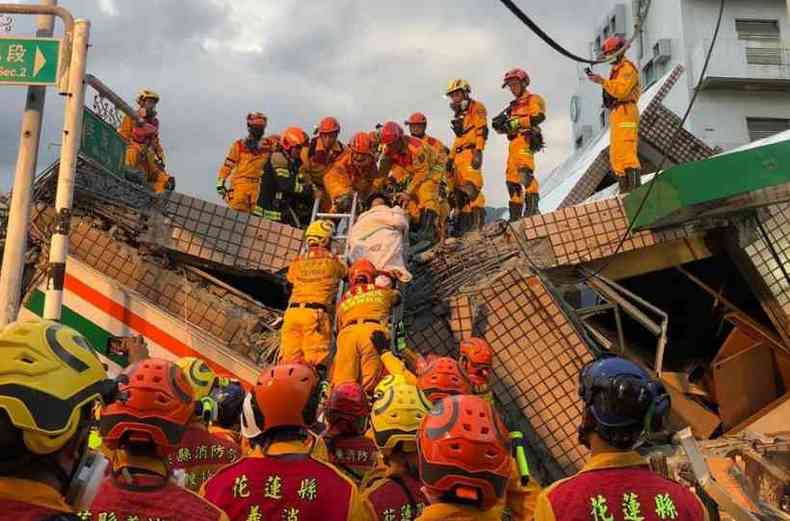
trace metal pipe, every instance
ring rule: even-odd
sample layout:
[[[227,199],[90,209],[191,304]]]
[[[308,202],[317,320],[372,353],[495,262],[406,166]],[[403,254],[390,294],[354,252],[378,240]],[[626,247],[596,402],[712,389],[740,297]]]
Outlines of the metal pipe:
[[[636,320],[658,338],[661,332],[661,326],[653,321],[633,304],[629,302],[624,298],[618,294],[614,288],[610,287],[602,280],[595,280],[598,278],[593,278],[587,283],[603,295],[607,300],[615,302],[622,307],[623,311]]]
[[[139,124],[143,124],[144,122],[143,118],[127,103],[110,88],[95,76],[91,74],[87,74],[85,77],[85,82],[92,87],[103,97],[109,100],[117,108],[133,119]]]
[[[81,141],[85,92],[85,76],[90,29],[90,22],[86,20],[78,20],[75,25],[72,65],[69,71],[69,88],[65,105],[63,134],[55,204],[56,214],[56,225],[51,241],[49,264],[43,318],[53,320],[60,320],[63,297],[66,264],[76,170],[77,158]]]
[[[29,86],[20,131],[20,141],[9,209],[5,245],[0,274],[0,328],[17,319],[20,303],[25,257],[27,249],[27,236],[32,200],[33,185],[36,171],[46,93],[46,86]],[[54,27],[54,17],[50,15],[40,15],[36,17],[37,28],[36,37],[48,38],[52,36]],[[42,7],[55,7],[58,0],[42,0]]]

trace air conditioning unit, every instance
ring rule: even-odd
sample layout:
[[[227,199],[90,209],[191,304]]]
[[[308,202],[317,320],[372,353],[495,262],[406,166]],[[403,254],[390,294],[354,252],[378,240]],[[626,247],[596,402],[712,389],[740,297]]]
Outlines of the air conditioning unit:
[[[661,64],[665,63],[670,60],[671,56],[671,39],[660,39],[653,45],[653,61],[657,64]]]

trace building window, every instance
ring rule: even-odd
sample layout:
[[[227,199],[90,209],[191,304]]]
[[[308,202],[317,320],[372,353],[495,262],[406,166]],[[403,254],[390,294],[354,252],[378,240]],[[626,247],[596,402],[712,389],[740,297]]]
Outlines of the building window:
[[[642,80],[643,90],[647,90],[656,80],[656,72],[653,60],[652,60],[643,67],[642,72]]]
[[[746,41],[746,58],[747,64],[756,65],[782,65],[782,54],[780,42],[780,32],[778,20],[736,20],[736,30],[739,40]]]
[[[749,138],[752,142],[760,140],[790,129],[790,119],[776,118],[747,118],[747,126],[749,134]]]

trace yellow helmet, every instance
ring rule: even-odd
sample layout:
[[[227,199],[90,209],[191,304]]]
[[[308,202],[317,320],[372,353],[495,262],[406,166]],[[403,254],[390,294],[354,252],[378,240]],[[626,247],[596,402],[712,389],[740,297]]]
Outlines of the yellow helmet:
[[[138,91],[136,99],[137,103],[141,104],[143,100],[147,99],[151,99],[159,103],[160,98],[159,94],[154,91],[146,89],[141,89],[143,90]]]
[[[305,232],[305,238],[308,245],[317,245],[324,246],[328,245],[334,232],[335,228],[334,224],[330,221],[321,219],[320,220],[316,220],[309,225]]]
[[[114,388],[113,382],[107,379],[105,369],[93,349],[82,335],[73,329],[52,321],[35,320],[10,323],[0,331],[0,405],[12,426],[22,431],[24,444],[31,452],[41,455],[54,453],[66,445],[77,432],[81,423],[90,419],[92,402],[110,397]],[[0,414],[0,425],[7,423]]]
[[[448,86],[446,91],[446,95],[450,95],[453,91],[461,90],[467,93],[471,92],[471,88],[469,82],[463,79],[454,79],[456,80],[451,80]]]
[[[416,436],[422,420],[427,414],[430,408],[430,403],[420,390],[415,386],[408,383],[402,375],[389,375],[378,384],[375,390],[375,401],[372,408],[371,421],[376,443],[380,450],[385,454],[390,453],[401,443],[400,449],[406,452],[414,452],[416,448]]]
[[[204,360],[196,357],[184,357],[179,359],[176,363],[182,370],[186,376],[194,392],[194,400],[199,401],[203,398],[208,396],[218,379],[215,373]]]

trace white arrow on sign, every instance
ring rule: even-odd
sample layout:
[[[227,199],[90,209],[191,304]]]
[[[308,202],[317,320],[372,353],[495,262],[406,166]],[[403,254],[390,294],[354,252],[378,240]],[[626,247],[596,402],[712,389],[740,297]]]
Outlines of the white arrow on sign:
[[[46,59],[44,55],[37,45],[35,56],[33,76],[37,76],[46,63]]]

